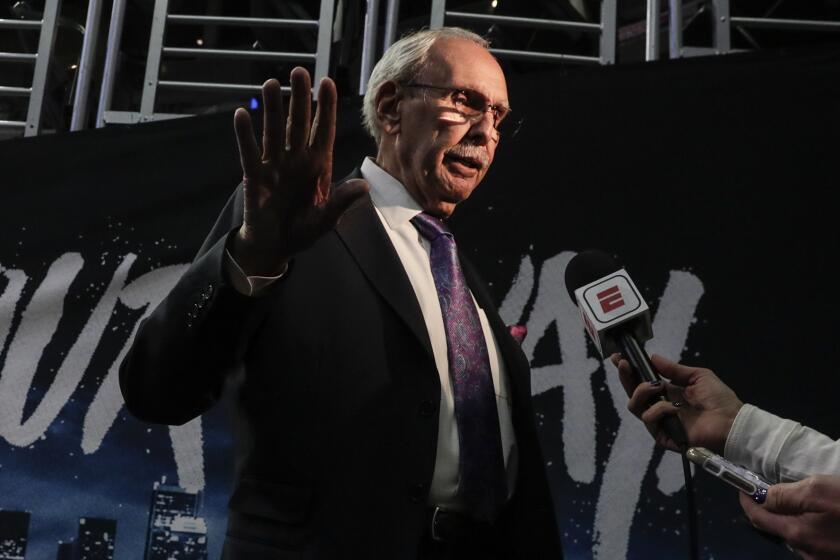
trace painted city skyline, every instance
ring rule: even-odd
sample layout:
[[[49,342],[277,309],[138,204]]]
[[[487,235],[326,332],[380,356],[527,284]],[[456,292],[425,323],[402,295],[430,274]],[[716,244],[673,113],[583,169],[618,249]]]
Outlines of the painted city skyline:
[[[144,560],[164,560],[175,557],[185,560],[208,560],[207,522],[202,516],[202,493],[188,491],[178,486],[166,483],[166,476],[162,476],[160,481],[153,482],[151,493],[143,556]],[[78,518],[76,535],[68,541],[59,540],[56,546],[55,559],[60,560],[115,560],[121,557],[135,556],[127,546],[118,546],[118,520],[109,518],[88,516]],[[30,511],[0,510],[0,560],[27,560],[44,557],[31,552],[29,529],[34,517]]]

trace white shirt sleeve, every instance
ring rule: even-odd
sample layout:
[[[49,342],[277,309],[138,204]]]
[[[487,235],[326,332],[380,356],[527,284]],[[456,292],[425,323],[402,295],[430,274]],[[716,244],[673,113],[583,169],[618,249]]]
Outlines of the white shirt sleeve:
[[[284,269],[280,275],[267,277],[261,276],[247,276],[240,266],[236,262],[228,250],[225,249],[224,265],[228,278],[236,291],[244,295],[251,297],[257,297],[264,294],[272,284],[284,276],[288,270],[288,263],[285,264]]]
[[[750,469],[771,482],[787,482],[794,481],[816,474],[840,475],[840,441],[835,441],[823,434],[792,420],[784,419],[746,403],[738,413],[726,440],[724,454],[726,459]]]

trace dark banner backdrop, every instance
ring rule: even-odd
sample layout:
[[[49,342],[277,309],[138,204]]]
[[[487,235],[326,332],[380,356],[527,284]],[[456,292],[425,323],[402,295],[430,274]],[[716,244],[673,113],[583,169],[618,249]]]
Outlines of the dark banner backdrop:
[[[745,400],[838,437],[840,426],[833,397],[840,389],[832,364],[840,361],[832,320],[840,308],[833,279],[836,208],[830,192],[836,181],[836,132],[840,127],[840,51],[778,53],[524,75],[509,70],[512,105],[526,120],[519,137],[503,144],[484,186],[455,213],[455,232],[489,282],[506,322],[528,325],[524,349],[533,362],[532,379],[546,461],[568,559],[683,558],[688,544],[682,471],[675,455],[657,450],[642,426],[630,416],[613,368],[597,358],[562,283],[566,264],[577,251],[597,247],[616,254],[629,270],[653,309],[655,338],[647,348],[685,362],[713,367]],[[193,520],[192,534],[206,538],[207,558],[219,557],[233,464],[224,402],[200,419],[178,428],[142,424],[123,411],[115,372],[138,321],[166,294],[190,260],[240,175],[229,114],[0,143],[3,206],[0,235],[0,510],[29,513],[26,559],[55,559],[60,543],[78,539],[81,517],[116,521],[115,559],[142,558],[156,483],[200,496],[198,510],[182,513]],[[700,541],[703,559],[790,558],[789,552],[753,531],[741,517],[734,491],[700,473],[697,478]],[[349,172],[374,147],[357,126],[358,102],[341,107],[335,176]],[[0,531],[14,532],[10,521]]]

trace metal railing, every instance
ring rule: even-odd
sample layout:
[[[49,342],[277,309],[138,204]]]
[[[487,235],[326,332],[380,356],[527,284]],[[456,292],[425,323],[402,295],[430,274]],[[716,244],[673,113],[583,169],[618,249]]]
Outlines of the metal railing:
[[[712,25],[712,47],[688,47],[683,45],[682,31],[683,27],[683,0],[668,0],[669,20],[669,58],[675,58],[716,54],[724,54],[732,52],[729,4],[729,0],[710,0]],[[661,7],[660,0],[647,0],[645,60],[650,61],[659,59],[661,27],[660,23]]]
[[[319,19],[285,19],[168,14],[168,0],[156,0],[152,23],[141,102],[139,112],[110,110],[121,23],[115,26],[113,19],[109,39],[97,126],[103,126],[108,123],[133,123],[181,117],[191,115],[154,112],[158,89],[174,89],[198,91],[240,91],[259,92],[262,84],[249,84],[171,80],[160,80],[161,59],[165,56],[187,56],[199,58],[315,63],[313,95],[317,95],[317,85],[328,73],[334,5],[334,0],[321,0]],[[247,50],[166,47],[164,44],[166,25],[189,24],[283,28],[299,30],[317,30],[316,52],[282,52]],[[124,0],[115,0],[114,17],[124,17]],[[282,91],[290,91],[285,85]]]
[[[322,0],[318,19],[291,19],[175,14],[168,14],[168,0],[156,0],[149,45],[144,83],[139,111],[110,111],[127,0],[114,0],[96,119],[97,127],[110,123],[135,123],[190,115],[154,112],[159,90],[259,92],[261,84],[251,84],[160,79],[160,68],[163,57],[182,57],[260,61],[297,62],[315,64],[315,88],[328,71],[335,0]],[[668,0],[668,50],[671,58],[733,52],[730,37],[733,29],[766,29],[823,32],[840,32],[840,21],[831,21],[731,16],[729,0]],[[616,0],[602,0],[599,23],[495,15],[446,10],[446,0],[433,0],[429,27],[436,28],[447,22],[514,26],[536,29],[590,33],[600,37],[596,56],[492,48],[491,52],[500,57],[543,62],[550,61],[585,64],[613,64],[616,60]],[[29,98],[26,121],[0,120],[0,128],[20,129],[26,137],[40,133],[47,77],[58,25],[61,0],[46,0],[42,19],[0,19],[0,29],[40,32],[37,52],[0,52],[0,64],[30,64],[34,66],[31,86],[0,85],[0,96]],[[316,52],[295,52],[171,47],[164,44],[166,25],[240,26],[317,31]],[[79,62],[70,130],[85,128],[88,100],[103,0],[89,0],[82,50]],[[362,49],[360,93],[364,91],[377,54],[377,25],[380,0],[367,0],[367,12]],[[713,30],[712,47],[696,47],[683,45],[684,10],[692,17],[699,11],[711,10]],[[659,59],[663,0],[647,0],[645,59]],[[400,1],[388,0],[382,52],[392,44],[396,36]]]
[[[600,23],[595,23],[481,14],[446,10],[446,0],[432,0],[430,28],[441,28],[447,20],[461,21],[471,23],[484,23],[553,30],[575,31],[599,35],[599,47],[597,56],[588,56],[560,53],[490,48],[491,52],[500,57],[541,62],[561,62],[583,64],[598,64],[605,65],[615,63],[616,41],[617,0],[602,0]]]
[[[102,0],[89,0],[85,26],[84,31],[82,48],[76,76],[76,86],[74,94],[73,110],[71,118],[70,131],[83,130],[86,126],[88,111],[88,101],[95,57],[95,52],[98,41],[102,7]]]
[[[58,16],[61,0],[46,0],[42,20],[12,20],[0,19],[0,29],[8,29],[34,31],[40,31],[37,53],[28,53],[8,52],[0,53],[0,63],[34,63],[33,75],[31,85],[27,87],[0,85],[0,95],[4,96],[25,97],[29,99],[26,121],[18,121],[0,120],[0,127],[16,129],[22,129],[24,136],[33,136],[39,134],[41,130],[41,117],[44,99],[44,95],[50,62],[55,41]]]
[[[741,29],[748,28],[799,31],[828,32],[840,32],[840,21],[828,21],[763,17],[744,17],[730,15],[730,0],[710,0],[713,28],[713,43],[711,47],[685,46],[682,39],[683,17],[683,0],[669,0],[669,53],[672,58],[732,53],[731,36],[732,28]],[[656,60],[659,55],[660,19],[660,0],[647,0],[647,25],[646,60]]]

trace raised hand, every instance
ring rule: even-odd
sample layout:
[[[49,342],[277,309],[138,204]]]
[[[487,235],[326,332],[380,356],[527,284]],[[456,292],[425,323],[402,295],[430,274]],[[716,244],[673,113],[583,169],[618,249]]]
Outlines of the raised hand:
[[[722,454],[726,438],[734,420],[743,403],[738,398],[736,394],[709,369],[686,366],[656,355],[651,356],[652,364],[662,376],[670,380],[657,385],[635,379],[628,362],[615,355],[611,359],[618,368],[620,380],[629,398],[628,407],[631,412],[642,420],[659,445],[678,452],[680,448],[661,430],[660,421],[667,415],[677,414],[685,427],[689,445],[705,447]],[[656,399],[663,391],[667,391],[670,402]]]
[[[320,84],[316,115],[311,123],[311,79],[305,68],[295,67],[290,77],[292,91],[288,118],[284,118],[281,85],[274,78],[263,84],[264,119],[262,149],[258,147],[249,113],[241,108],[235,112],[234,123],[243,173],[244,205],[243,224],[232,242],[232,256],[247,275],[272,276],[280,274],[293,254],[309,246],[320,236],[334,227],[345,210],[368,191],[367,185],[362,179],[351,180],[332,191],[331,186],[337,98],[336,86],[330,78],[324,78]]]

